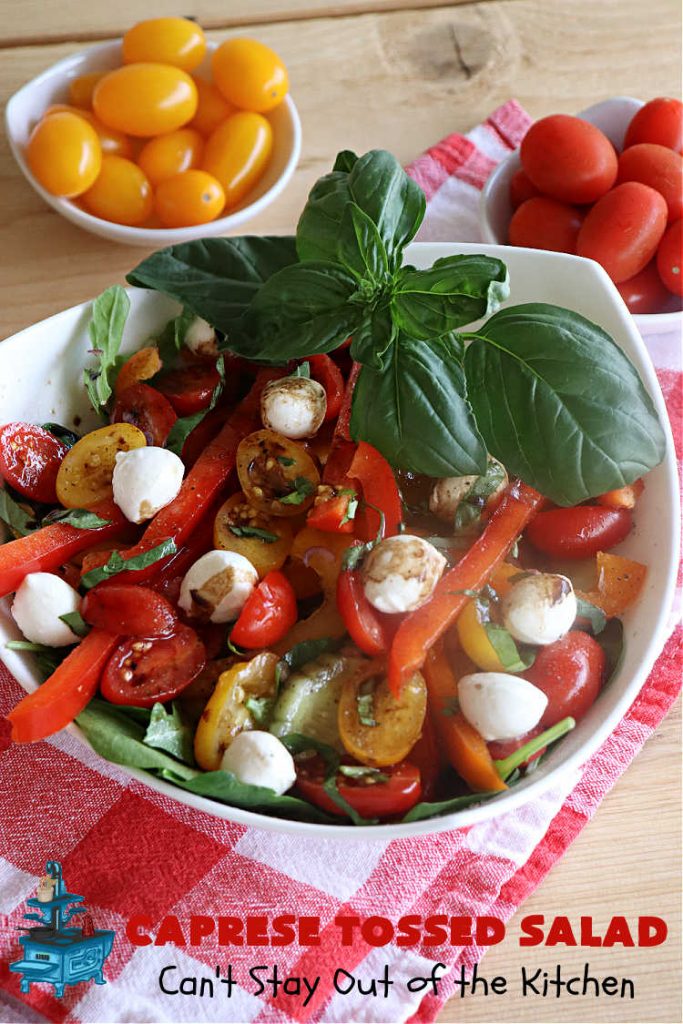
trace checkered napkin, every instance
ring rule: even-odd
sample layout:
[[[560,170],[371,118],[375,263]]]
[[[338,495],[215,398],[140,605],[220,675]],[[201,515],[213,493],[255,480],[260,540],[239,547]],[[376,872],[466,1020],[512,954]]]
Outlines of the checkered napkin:
[[[437,996],[407,993],[407,979],[430,974],[434,961],[469,967],[484,955],[481,948],[366,946],[342,947],[333,920],[337,914],[399,916],[403,914],[491,915],[507,920],[539,883],[595,812],[601,801],[667,713],[679,690],[681,657],[680,630],[668,642],[644,688],[615,731],[581,770],[523,808],[468,829],[388,842],[302,839],[236,825],[190,809],[133,781],[66,734],[29,747],[15,747],[3,756],[0,771],[0,984],[0,1018],[5,1021],[105,1022],[200,1021],[264,1022],[431,1021],[454,987],[445,979]],[[60,859],[70,891],[85,895],[97,927],[117,930],[113,952],[105,963],[106,986],[79,983],[58,1000],[51,985],[33,985],[29,995],[20,994],[18,977],[7,968],[21,953],[17,938],[26,898],[33,894],[47,859]],[[519,143],[531,119],[511,100],[467,136],[451,134],[408,168],[426,192],[429,209],[419,237],[423,240],[478,240],[476,208],[480,189],[494,165]],[[322,921],[320,947],[133,947],[123,935],[127,918],[142,912],[156,922],[165,915],[274,914],[318,915]],[[229,1001],[219,991],[214,998],[162,994],[157,984],[161,967],[176,964],[176,976],[215,976],[215,967],[232,963],[237,984]],[[281,973],[322,977],[315,995],[304,1009],[301,998],[256,996],[247,970],[256,964],[276,964]],[[681,368],[671,361],[680,348],[676,338],[657,336],[650,348],[667,401],[681,455]],[[339,966],[365,979],[379,977],[386,963],[394,983],[387,999],[334,992],[333,972]],[[23,692],[0,666],[0,712],[7,712]]]

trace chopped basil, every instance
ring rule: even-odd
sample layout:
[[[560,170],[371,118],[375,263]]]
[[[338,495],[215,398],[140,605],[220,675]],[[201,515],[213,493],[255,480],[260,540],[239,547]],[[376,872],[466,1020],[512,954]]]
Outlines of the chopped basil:
[[[358,498],[354,496],[355,497],[349,499],[345,513],[340,522],[340,525],[343,525],[355,518],[359,503]]]
[[[350,765],[340,764],[338,769],[339,773],[349,778],[366,778],[374,783],[386,782],[389,781],[389,776],[381,771],[377,768],[361,765]]]
[[[374,684],[371,690],[364,692],[360,689],[356,697],[358,717],[361,724],[367,727],[377,727],[378,723],[374,714]]]
[[[76,636],[83,638],[89,633],[91,628],[84,620],[78,611],[64,614],[59,616],[60,620],[66,624]]]
[[[86,509],[77,508],[75,509],[57,509],[47,514],[42,520],[41,525],[45,526],[57,523],[73,526],[75,528],[85,530],[92,530],[101,528],[110,525],[111,521],[100,517],[93,512]]]
[[[291,505],[300,505],[314,492],[315,488],[311,481],[307,478],[302,476],[296,476],[294,483],[294,490],[279,499],[282,504]]]
[[[299,364],[291,375],[291,376],[296,377],[310,379],[311,374],[310,371],[310,363],[307,361],[302,362],[304,363]]]
[[[4,522],[15,536],[23,537],[32,533],[38,525],[35,514],[27,511],[23,506],[13,499],[6,488],[0,488],[0,521]]]
[[[488,461],[486,474],[475,477],[467,493],[461,500],[455,512],[454,525],[454,534],[469,532],[475,524],[479,523],[483,511],[489,498],[505,483],[506,475],[504,467],[494,460]]]
[[[233,643],[229,636],[228,637],[226,643],[228,648],[230,652],[241,658],[249,656],[249,652],[241,648]]]
[[[103,566],[97,567],[84,574],[81,578],[81,585],[86,589],[90,589],[99,583],[125,571],[137,572],[147,568],[168,556],[175,554],[177,549],[175,543],[172,539],[168,539],[151,549],[128,560],[124,559],[118,551],[113,551],[108,560]]]
[[[245,707],[258,727],[267,729],[271,719],[273,710],[275,703],[275,699],[271,697],[248,697],[245,702]]]
[[[600,634],[605,628],[607,624],[607,618],[604,612],[600,608],[583,598],[577,596],[577,618],[587,620],[590,626],[591,632],[595,635]]]
[[[525,647],[520,649],[512,636],[504,626],[491,622],[487,622],[483,624],[488,639],[506,672],[514,673],[523,671],[529,668],[535,660],[535,653],[531,648]]]
[[[277,542],[279,538],[277,534],[271,532],[257,527],[246,526],[230,525],[230,532],[234,535],[238,537],[256,538],[262,540],[267,543],[272,543]]]
[[[295,460],[289,457],[280,455],[276,457],[278,462],[285,467],[290,467],[295,464]]]

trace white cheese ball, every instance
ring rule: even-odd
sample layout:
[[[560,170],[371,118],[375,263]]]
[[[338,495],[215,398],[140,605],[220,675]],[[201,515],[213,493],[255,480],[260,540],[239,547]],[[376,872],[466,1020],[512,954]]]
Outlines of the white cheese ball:
[[[12,614],[24,637],[31,642],[53,647],[60,647],[78,643],[79,637],[58,617],[79,611],[81,599],[77,591],[59,576],[50,573],[38,572],[26,576],[17,590],[11,609]]]
[[[257,571],[247,558],[235,552],[216,549],[208,552],[198,559],[189,570],[182,581],[178,603],[183,610],[198,617],[208,617],[213,623],[223,623],[234,621],[239,615],[244,605],[258,583],[259,579]]]
[[[114,500],[129,521],[138,524],[150,519],[175,498],[180,490],[184,473],[184,464],[176,454],[163,448],[151,446],[116,453],[116,461],[112,479]]]
[[[291,376],[269,382],[263,390],[261,398],[261,416],[264,427],[291,439],[300,439],[314,436],[322,424],[326,413],[327,403],[325,390],[321,384],[309,378]]]
[[[523,643],[544,646],[557,641],[571,629],[577,614],[577,602],[571,581],[562,574],[534,573],[514,581],[502,604],[503,625],[515,639]]]
[[[218,353],[217,346],[216,333],[214,329],[207,321],[200,317],[195,317],[191,322],[186,330],[183,340],[186,347],[195,354],[202,356],[216,356]]]
[[[487,742],[508,740],[524,735],[539,723],[548,703],[548,698],[540,689],[528,681],[513,674],[481,672],[463,676],[458,683],[458,698],[462,714]]]
[[[293,786],[296,780],[296,772],[293,757],[281,741],[271,733],[263,731],[244,731],[237,735],[224,754],[221,763],[221,769],[231,773],[241,782],[252,785],[262,786],[282,795]]]
[[[417,609],[429,599],[446,565],[446,559],[432,544],[420,537],[408,534],[400,534],[381,541],[369,554],[362,571],[365,595],[370,603],[380,611],[388,613],[404,613]]]

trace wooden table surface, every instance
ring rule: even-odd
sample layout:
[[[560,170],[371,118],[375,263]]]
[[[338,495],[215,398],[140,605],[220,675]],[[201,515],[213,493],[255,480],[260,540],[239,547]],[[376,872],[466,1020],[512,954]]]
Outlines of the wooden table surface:
[[[144,17],[175,13],[195,16],[219,40],[234,31],[253,34],[277,49],[286,60],[303,123],[303,156],[291,184],[277,202],[247,226],[251,232],[291,232],[311,183],[330,166],[337,149],[389,148],[405,163],[450,131],[468,129],[504,100],[514,95],[535,116],[558,111],[573,112],[610,95],[678,95],[681,81],[680,12],[676,0],[500,0],[445,4],[435,0],[185,0],[177,7],[163,0],[146,0]],[[596,973],[630,977],[635,981],[636,1000],[564,996],[561,1000],[522,999],[517,992],[493,1003],[478,996],[452,1000],[441,1013],[441,1021],[630,1021],[678,1024],[680,1017],[680,857],[680,704],[605,800],[595,818],[525,906],[522,913],[567,914],[575,921],[584,913],[604,924],[613,914],[665,916],[670,928],[669,942],[652,950],[554,950],[532,955],[518,948],[515,918],[506,941],[486,955],[481,968],[484,975],[517,974],[520,964],[581,966],[587,959]],[[143,253],[81,232],[46,207],[21,177],[3,136],[0,147],[0,338],[91,296],[123,276]],[[4,102],[17,87],[86,41],[115,37],[144,13],[137,0],[73,0],[69,5],[49,0],[0,0],[3,30],[0,40],[0,95]]]

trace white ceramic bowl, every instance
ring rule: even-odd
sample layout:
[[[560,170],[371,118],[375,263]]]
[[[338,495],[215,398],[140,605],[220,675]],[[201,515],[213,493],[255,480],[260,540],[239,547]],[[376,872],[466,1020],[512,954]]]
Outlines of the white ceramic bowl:
[[[489,177],[480,196],[479,209],[479,223],[483,241],[493,244],[506,244],[509,224],[513,212],[509,196],[509,189],[512,176],[522,167],[518,150],[516,150],[497,165]],[[577,116],[593,124],[606,134],[618,151],[622,149],[626,128],[636,112],[643,106],[643,101],[628,97],[615,97],[596,104],[580,112]],[[644,336],[683,328],[683,311],[673,311],[656,314],[636,314],[633,318]]]
[[[454,253],[484,252],[503,259],[510,266],[511,303],[543,301],[571,307],[605,328],[633,361],[656,406],[668,438],[667,459],[648,476],[647,487],[637,508],[635,529],[619,550],[647,564],[650,569],[638,604],[624,616],[626,651],[619,671],[580,725],[557,745],[532,776],[491,801],[437,819],[407,824],[389,824],[358,830],[351,826],[328,826],[280,820],[215,803],[178,789],[132,768],[128,773],[169,797],[213,815],[244,824],[306,836],[388,838],[450,829],[493,818],[530,800],[588,758],[614,728],[640,690],[665,639],[668,614],[674,590],[678,556],[678,514],[676,464],[665,405],[645,347],[612,282],[598,264],[569,255],[508,247],[447,243],[410,245],[405,258],[417,267],[428,267],[435,259]],[[89,304],[79,305],[31,327],[0,344],[0,424],[9,420],[56,421],[69,425],[78,414],[86,427],[95,424],[79,381],[89,345],[87,333]],[[122,350],[131,353],[178,311],[174,303],[159,293],[130,288],[131,308]],[[0,603],[0,657],[28,691],[35,689],[38,681],[29,656],[5,649],[5,642],[19,637],[6,600]],[[83,740],[77,727],[69,729]]]
[[[273,128],[273,151],[266,171],[256,186],[234,210],[208,224],[177,229],[130,227],[113,223],[93,216],[70,200],[56,197],[47,192],[32,175],[25,158],[25,150],[32,128],[52,103],[68,102],[68,84],[71,79],[86,72],[112,69],[121,65],[121,40],[115,40],[86,49],[56,63],[17,91],[9,100],[5,114],[6,131],[14,157],[22,172],[37,193],[60,214],[78,226],[92,233],[116,242],[152,248],[182,243],[200,237],[227,234],[269,206],[287,185],[298,162],[301,148],[301,124],[296,106],[290,95],[267,116]],[[206,58],[195,73],[210,78],[210,56],[218,43],[208,41]]]

